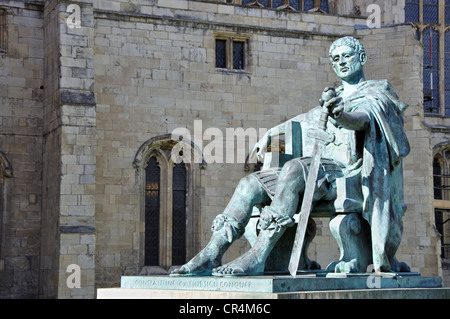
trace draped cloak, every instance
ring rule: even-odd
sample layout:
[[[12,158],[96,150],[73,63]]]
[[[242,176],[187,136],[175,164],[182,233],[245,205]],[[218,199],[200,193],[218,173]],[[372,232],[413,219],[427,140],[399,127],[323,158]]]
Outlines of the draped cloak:
[[[401,240],[402,230],[402,217],[406,209],[403,198],[403,185],[402,158],[409,153],[410,147],[404,130],[402,113],[408,106],[399,100],[390,83],[385,80],[375,80],[359,83],[357,91],[344,99],[344,111],[349,112],[362,112],[366,114],[369,120],[364,130],[357,132],[341,128],[337,121],[330,119],[327,130],[335,133],[337,142],[327,145],[323,156],[330,159],[322,160],[323,164],[318,183],[328,184],[336,189],[336,198],[331,201],[318,202],[314,209],[332,210],[338,213],[361,212],[364,219],[371,225],[372,252],[375,269],[383,271],[390,271],[393,258]],[[302,122],[302,131],[316,125],[320,111],[320,106],[291,120]],[[264,185],[264,178],[275,181],[267,176],[276,176],[277,180],[281,169],[273,169],[273,174],[268,171],[262,171],[256,174],[271,198],[275,193],[275,188]],[[302,132],[302,141],[303,155],[307,156],[313,143],[307,136],[306,132]],[[344,147],[347,153],[345,157],[347,162],[341,162]],[[336,89],[337,96],[343,93],[343,86]],[[298,158],[300,162],[309,164],[307,158]],[[344,138],[349,140],[343,142],[345,147],[339,146]],[[305,169],[305,178],[308,173]]]
[[[390,83],[384,79],[380,81],[365,81],[360,84],[356,93],[345,100],[345,109],[349,112],[363,112],[368,116],[369,122],[363,134],[356,134],[355,140],[356,144],[363,142],[361,175],[363,202],[362,216],[371,224],[373,259],[375,267],[383,271],[389,271],[391,267],[391,262],[400,243],[402,234],[402,217],[406,209],[403,197],[403,175],[402,160],[411,150],[404,130],[402,113],[407,108],[406,104],[400,102]],[[340,94],[340,89],[336,92]]]

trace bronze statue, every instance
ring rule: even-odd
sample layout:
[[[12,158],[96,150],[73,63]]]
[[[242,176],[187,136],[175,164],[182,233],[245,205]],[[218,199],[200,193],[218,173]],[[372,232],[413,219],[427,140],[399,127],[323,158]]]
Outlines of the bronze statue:
[[[390,83],[386,80],[366,81],[363,69],[367,57],[362,43],[353,37],[346,37],[336,40],[331,46],[329,52],[333,69],[343,83],[339,88],[326,88],[319,102],[328,109],[329,121],[326,130],[335,135],[334,141],[327,143],[321,158],[312,205],[336,214],[352,214],[368,225],[367,243],[360,243],[355,239],[346,239],[351,234],[336,234],[341,251],[341,259],[327,266],[329,271],[344,272],[365,272],[368,263],[373,263],[375,272],[383,272],[407,270],[407,266],[394,258],[400,244],[402,233],[402,217],[406,209],[403,198],[402,158],[409,153],[409,144],[403,128],[402,112],[408,107],[399,100]],[[302,201],[312,157],[304,156],[289,161],[283,166],[249,174],[241,180],[223,213],[217,216],[212,225],[212,236],[205,248],[186,264],[173,271],[172,275],[190,276],[207,275],[258,275],[263,273],[267,257],[286,229],[294,224],[293,217]],[[242,236],[256,204],[263,206],[259,222],[260,231],[256,241],[248,252],[227,264],[221,265],[222,256],[234,240]],[[284,123],[268,131],[249,154],[261,161],[269,143],[275,132],[283,133]],[[322,106],[319,106],[288,121],[300,121],[303,130],[317,123]],[[311,139],[303,138],[303,148],[306,155]],[[348,227],[353,231],[360,226],[351,221]],[[357,254],[348,253],[349,248],[358,250]]]

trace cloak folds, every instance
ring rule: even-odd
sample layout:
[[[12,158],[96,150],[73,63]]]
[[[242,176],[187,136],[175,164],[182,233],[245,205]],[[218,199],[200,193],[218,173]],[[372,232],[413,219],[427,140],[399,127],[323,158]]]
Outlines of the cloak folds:
[[[371,224],[372,250],[374,267],[376,271],[390,271],[396,250],[400,245],[403,227],[402,222],[402,217],[406,209],[403,197],[403,183],[402,158],[408,154],[410,149],[406,135],[403,129],[403,122],[402,113],[407,108],[406,104],[400,102],[390,83],[384,79],[380,81],[367,81],[360,84],[358,92],[345,101],[345,109],[349,112],[365,112],[369,118],[369,123],[366,127],[363,137],[363,162],[361,174],[362,181],[363,209],[362,216]]]

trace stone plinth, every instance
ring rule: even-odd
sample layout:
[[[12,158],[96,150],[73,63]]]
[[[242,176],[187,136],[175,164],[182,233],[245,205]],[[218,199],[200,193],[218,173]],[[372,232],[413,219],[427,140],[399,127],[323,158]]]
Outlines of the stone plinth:
[[[450,288],[426,288],[368,289],[308,291],[280,293],[233,292],[213,291],[183,290],[136,289],[128,288],[106,288],[97,290],[97,299],[243,299],[310,299],[450,299]]]
[[[450,288],[442,288],[442,277],[424,277],[417,274],[408,275],[388,274],[377,277],[371,274],[346,275],[324,274],[310,274],[293,277],[287,276],[217,277],[212,276],[198,277],[144,276],[122,276],[121,281],[121,288],[99,289],[96,296],[100,299],[117,298],[180,298],[184,299],[191,298],[229,298],[246,299],[251,298],[280,299],[341,298],[450,298]]]

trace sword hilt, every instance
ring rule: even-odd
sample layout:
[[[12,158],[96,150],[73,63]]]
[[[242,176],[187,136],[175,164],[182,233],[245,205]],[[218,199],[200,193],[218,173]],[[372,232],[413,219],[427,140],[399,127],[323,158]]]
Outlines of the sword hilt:
[[[321,102],[322,107],[321,108],[321,112],[317,128],[311,128],[308,132],[308,136],[317,139],[324,141],[325,143],[329,143],[333,142],[335,138],[334,134],[327,132],[326,131],[329,114],[329,110],[324,104],[328,101],[337,96],[334,88],[328,88],[323,92]]]
[[[326,131],[326,130],[329,114],[328,108],[324,106],[325,102],[327,102],[332,99],[336,97],[336,92],[334,87],[327,87],[322,94],[321,105],[322,105],[321,114],[319,121],[319,125],[318,128],[324,131]]]
[[[328,108],[324,106],[322,106],[321,111],[321,116],[320,116],[318,128],[321,130],[326,131],[328,119],[329,115]]]

